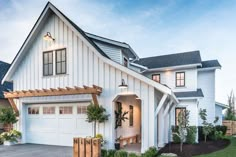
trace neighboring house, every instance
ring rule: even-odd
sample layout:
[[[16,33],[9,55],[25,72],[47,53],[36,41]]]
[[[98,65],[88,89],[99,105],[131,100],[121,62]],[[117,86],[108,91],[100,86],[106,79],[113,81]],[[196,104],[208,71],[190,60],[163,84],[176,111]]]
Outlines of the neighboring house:
[[[0,84],[0,109],[5,107],[9,107],[10,105],[8,100],[4,98],[3,92],[7,91],[12,90],[12,83],[8,82],[4,82],[3,84]],[[1,61],[0,62],[0,81],[2,80],[5,74],[10,66],[11,65],[5,62]],[[0,122],[0,130],[3,129],[3,126]]]
[[[222,125],[222,121],[224,120],[224,115],[223,110],[227,109],[228,107],[229,109],[229,106],[225,104],[217,102],[215,102],[216,107],[215,110],[215,115],[219,117],[219,121],[218,121],[217,125]]]
[[[202,61],[199,51],[146,58],[140,58],[128,44],[87,33],[82,30],[54,6],[50,3],[48,3],[18,53],[3,80],[4,81],[12,81],[14,84],[13,92],[4,95],[8,98],[14,100],[13,106],[16,112],[19,112],[19,121],[15,127],[22,132],[22,143],[30,143],[72,146],[72,138],[78,136],[92,136],[93,125],[86,121],[86,106],[92,101],[105,107],[110,116],[109,120],[103,124],[98,125],[98,133],[102,133],[107,142],[106,147],[113,148],[115,139],[120,136],[124,138],[133,136],[140,135],[141,139],[141,153],[151,146],[162,147],[170,140],[168,134],[171,126],[176,124],[176,113],[181,109],[186,109],[190,110],[190,124],[196,126],[200,124],[198,113],[200,108],[206,108],[209,113],[209,121],[212,121],[215,116],[215,70],[221,67],[218,61]],[[123,111],[129,111],[129,120],[125,121],[116,133],[114,126],[115,119],[114,112],[118,107],[122,107]]]

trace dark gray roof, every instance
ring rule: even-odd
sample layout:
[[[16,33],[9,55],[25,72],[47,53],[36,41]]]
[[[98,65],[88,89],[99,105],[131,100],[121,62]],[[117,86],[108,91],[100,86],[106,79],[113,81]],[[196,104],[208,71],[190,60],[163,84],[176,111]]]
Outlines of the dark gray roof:
[[[159,68],[175,66],[185,65],[194,64],[201,64],[202,61],[201,60],[200,52],[198,51],[192,51],[190,52],[186,52],[174,54],[165,55],[161,56],[150,57],[146,58],[142,58],[136,61],[135,62],[135,63],[140,64],[147,67],[151,69],[155,68]]]
[[[219,64],[218,60],[210,60],[206,61],[203,61],[202,63],[202,67],[197,67],[200,68],[206,68],[217,67],[221,67],[220,62]]]
[[[0,99],[4,98],[3,94],[3,90],[4,91],[12,90],[13,88],[13,84],[9,82],[4,82],[4,84],[1,84],[0,82]],[[0,81],[2,80],[5,74],[9,68],[10,66],[10,64],[0,61]]]
[[[197,91],[193,91],[183,92],[177,92],[173,93],[175,94],[177,98],[181,98],[196,97],[204,97],[203,93],[201,89],[197,89]]]

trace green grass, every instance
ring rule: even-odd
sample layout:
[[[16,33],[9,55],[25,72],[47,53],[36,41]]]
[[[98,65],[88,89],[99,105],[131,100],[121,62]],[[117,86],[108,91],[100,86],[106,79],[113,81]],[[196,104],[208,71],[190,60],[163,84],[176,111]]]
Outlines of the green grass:
[[[231,144],[227,147],[225,149],[221,150],[208,154],[196,156],[193,157],[235,157],[236,155],[236,138],[234,137],[230,137],[229,139],[231,140]]]

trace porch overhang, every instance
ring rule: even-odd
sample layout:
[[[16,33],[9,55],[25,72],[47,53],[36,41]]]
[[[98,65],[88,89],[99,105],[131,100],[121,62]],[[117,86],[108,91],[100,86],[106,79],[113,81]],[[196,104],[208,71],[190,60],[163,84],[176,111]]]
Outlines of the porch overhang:
[[[30,90],[24,90],[18,91],[4,92],[4,97],[8,100],[16,114],[19,115],[19,112],[15,103],[13,99],[17,99],[27,97],[35,97],[52,96],[56,96],[69,95],[86,94],[90,94],[92,95],[93,103],[96,105],[98,105],[97,95],[100,95],[102,92],[102,88],[98,86],[94,85],[92,87],[86,86],[84,85],[83,87],[79,87],[75,86],[73,88],[69,87],[63,88],[58,87],[58,88],[43,89],[39,90],[40,89]]]

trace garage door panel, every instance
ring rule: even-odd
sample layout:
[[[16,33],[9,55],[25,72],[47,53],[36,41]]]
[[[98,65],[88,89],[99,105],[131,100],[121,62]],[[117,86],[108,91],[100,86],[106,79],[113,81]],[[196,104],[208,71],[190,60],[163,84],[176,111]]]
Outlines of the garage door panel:
[[[92,134],[92,123],[88,123],[85,118],[77,118],[76,121],[76,126],[77,134],[79,134],[89,136],[93,135]]]
[[[56,145],[58,144],[58,140],[57,136],[54,132],[48,133],[50,132],[27,132],[27,141],[30,143],[45,144],[52,145]]]
[[[71,118],[59,118],[59,133],[73,133],[75,130],[75,119]]]
[[[78,106],[84,106],[87,104],[73,103],[64,103],[62,104],[57,104],[27,105],[26,110],[28,113],[26,116],[26,142],[28,143],[45,144],[50,145],[73,146],[73,137],[81,137],[92,136],[92,123],[88,123],[86,120],[86,116],[85,112],[86,107],[79,108]],[[65,106],[70,106],[73,108],[72,112]],[[56,107],[52,109],[48,108],[45,110],[45,106]],[[31,109],[30,112],[34,113],[34,115],[30,114],[29,113],[29,108]],[[39,108],[39,113],[34,111]],[[59,108],[64,106],[63,111]]]

